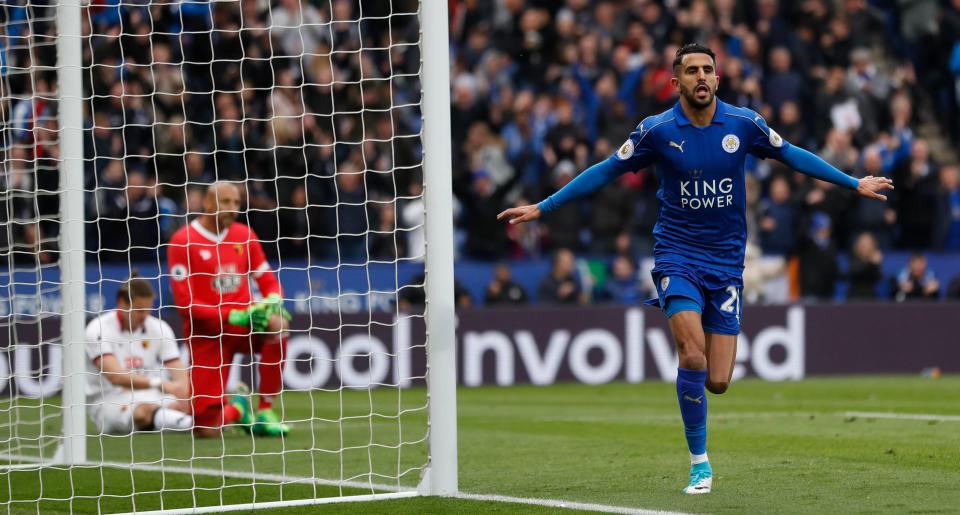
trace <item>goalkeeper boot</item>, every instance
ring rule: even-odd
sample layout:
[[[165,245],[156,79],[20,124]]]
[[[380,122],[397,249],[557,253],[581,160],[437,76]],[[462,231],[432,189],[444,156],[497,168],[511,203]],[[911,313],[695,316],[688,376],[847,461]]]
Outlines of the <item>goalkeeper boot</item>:
[[[273,409],[263,409],[256,412],[256,420],[253,426],[253,434],[260,436],[286,436],[290,430],[289,426],[281,422],[279,417]]]
[[[684,488],[683,492],[687,494],[706,494],[711,492],[712,486],[712,470],[708,461],[691,465],[690,478],[688,486]]]
[[[251,432],[255,421],[254,410],[250,395],[249,387],[244,383],[240,383],[236,388],[230,398],[228,404],[234,407],[240,414],[240,418],[233,423],[248,432]]]

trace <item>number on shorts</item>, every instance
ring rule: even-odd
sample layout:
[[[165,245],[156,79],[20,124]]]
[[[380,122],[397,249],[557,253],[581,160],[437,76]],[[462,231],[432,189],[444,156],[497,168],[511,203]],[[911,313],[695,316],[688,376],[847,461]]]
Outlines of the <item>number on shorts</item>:
[[[721,306],[721,310],[730,313],[736,313],[739,319],[739,296],[737,286],[731,285],[726,288],[726,291],[731,295]]]

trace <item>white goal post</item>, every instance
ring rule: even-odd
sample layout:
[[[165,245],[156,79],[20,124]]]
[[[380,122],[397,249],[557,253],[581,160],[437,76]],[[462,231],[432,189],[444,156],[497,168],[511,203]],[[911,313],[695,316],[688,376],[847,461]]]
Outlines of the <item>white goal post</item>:
[[[0,47],[3,128],[0,202],[5,213],[0,248],[0,374],[0,432],[0,507],[7,509],[156,513],[203,513],[458,493],[456,340],[455,336],[448,13],[446,0],[104,0],[59,0],[53,3],[18,0],[5,5]],[[293,317],[277,411],[291,427],[289,436],[267,440],[228,426],[219,437],[200,439],[194,432],[146,430],[113,436],[91,421],[90,383],[99,377],[91,367],[87,323],[116,306],[112,294],[135,270],[157,290],[154,314],[172,324],[181,323],[168,289],[172,277],[166,262],[169,232],[201,215],[200,190],[218,179],[238,183],[251,218],[269,219],[275,232],[263,240]],[[229,385],[241,378],[256,390],[262,356],[251,347],[249,354],[232,357]],[[157,115],[162,80],[179,79],[179,115]],[[38,183],[43,145],[58,177],[55,192]],[[134,214],[131,187],[148,192],[155,214],[148,218]],[[120,59],[100,63],[93,37],[116,42]],[[223,57],[215,39],[232,30],[243,54]],[[219,85],[218,62],[242,74],[239,90]],[[247,83],[247,65],[270,75],[271,90]],[[135,242],[137,231],[153,227],[166,234],[147,247]],[[127,41],[140,37],[151,61],[125,54]],[[191,129],[211,133],[212,148],[191,148]],[[160,161],[182,165],[183,181],[162,177]],[[177,344],[189,370],[191,338],[178,328]],[[128,148],[130,130],[152,135],[146,148]],[[205,8],[210,26],[197,28],[187,8]],[[220,123],[239,126],[237,140],[221,142]],[[104,249],[104,243],[119,227],[128,246]],[[127,218],[106,214],[106,197],[120,201]],[[277,154],[302,156],[303,169],[287,169]],[[358,232],[342,225],[347,212],[366,219]],[[130,117],[129,103],[153,105],[145,118]],[[43,193],[60,198],[56,213],[39,207]],[[129,76],[149,77],[149,90],[128,89]],[[404,301],[409,289],[423,289],[423,308]],[[166,212],[162,204],[164,188],[183,193]],[[306,97],[321,91],[327,111],[315,111]],[[177,32],[154,32],[160,14]],[[249,170],[268,161],[274,169],[256,178]],[[227,11],[238,14],[239,25],[219,25]],[[210,91],[194,92],[196,74],[209,73],[196,82],[212,84]],[[163,138],[178,131],[184,143],[180,150]],[[245,9],[265,14],[250,26]],[[221,116],[220,99],[239,112]],[[247,111],[247,102],[256,95],[260,111]],[[397,55],[416,55],[420,62],[411,66]],[[209,120],[193,112],[198,106],[212,110]],[[296,247],[305,258],[291,258],[284,249]],[[32,195],[33,207],[13,209]],[[180,71],[161,77],[159,65]],[[313,49],[306,42],[310,36],[322,42]],[[288,112],[277,106],[295,97]],[[209,52],[187,45],[209,43]],[[388,32],[364,34],[372,26]],[[295,48],[279,46],[285,36]],[[243,162],[241,171],[223,166]],[[115,9],[119,21],[106,21]]]

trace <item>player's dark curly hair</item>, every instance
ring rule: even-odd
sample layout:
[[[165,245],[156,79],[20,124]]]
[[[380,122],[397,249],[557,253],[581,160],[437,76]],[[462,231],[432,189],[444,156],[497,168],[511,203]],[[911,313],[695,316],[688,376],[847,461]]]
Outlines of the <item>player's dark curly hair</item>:
[[[713,50],[708,46],[697,43],[688,43],[679,48],[676,53],[673,63],[673,67],[676,72],[681,64],[683,56],[690,54],[701,53],[710,56],[715,65],[716,63],[716,56]]]

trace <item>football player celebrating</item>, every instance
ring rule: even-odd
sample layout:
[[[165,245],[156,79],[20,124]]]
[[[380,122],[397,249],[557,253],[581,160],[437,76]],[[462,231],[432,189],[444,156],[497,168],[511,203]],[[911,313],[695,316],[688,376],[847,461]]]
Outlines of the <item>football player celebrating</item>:
[[[514,224],[533,220],[578,197],[592,193],[622,175],[655,165],[659,186],[659,215],[653,234],[655,238],[653,279],[659,296],[651,301],[665,312],[679,355],[677,395],[691,459],[690,479],[684,492],[692,495],[711,492],[713,473],[706,451],[707,390],[719,395],[728,389],[734,366],[737,336],[740,330],[742,278],[747,233],[744,164],[748,154],[761,158],[774,158],[805,174],[855,191],[866,198],[886,200],[881,191],[894,188],[890,179],[869,176],[858,179],[847,175],[808,151],[788,143],[755,112],[719,101],[715,96],[719,81],[714,51],[704,45],[688,44],[679,49],[673,62],[674,76],[670,82],[681,98],[671,109],[643,120],[614,155],[583,172],[563,188],[540,203],[508,209],[498,215]]]

